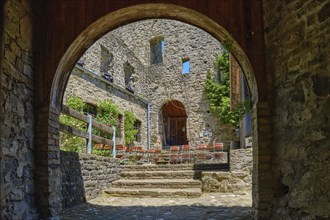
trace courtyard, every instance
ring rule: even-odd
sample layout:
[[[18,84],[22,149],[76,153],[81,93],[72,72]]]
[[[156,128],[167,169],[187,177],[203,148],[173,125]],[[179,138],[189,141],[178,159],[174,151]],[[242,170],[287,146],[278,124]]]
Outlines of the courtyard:
[[[75,1],[53,0],[0,0],[1,82],[0,111],[1,173],[1,219],[128,219],[132,218],[143,219],[233,219],[246,217],[223,214],[245,213],[233,207],[244,207],[238,195],[236,205],[204,206],[197,206],[198,201],[209,194],[201,189],[199,198],[189,199],[193,204],[176,203],[177,199],[161,199],[161,207],[154,202],[149,208],[141,205],[145,200],[151,202],[159,199],[135,199],[137,206],[128,202],[132,197],[117,199],[127,204],[118,204],[113,197],[102,197],[103,189],[109,192],[115,184],[127,186],[132,182],[128,176],[144,174],[149,179],[151,171],[129,171],[120,168],[131,164],[121,164],[115,154],[103,156],[92,154],[94,142],[112,146],[121,145],[142,147],[166,150],[172,146],[182,146],[188,144],[194,148],[202,144],[212,146],[216,143],[224,143],[224,151],[229,149],[228,158],[232,158],[231,143],[251,144],[251,136],[218,125],[211,110],[205,103],[207,96],[201,85],[212,80],[212,67],[215,59],[223,50],[217,46],[221,41],[243,72],[235,78],[250,89],[252,108],[248,117],[252,120],[252,126],[239,125],[252,133],[252,147],[234,150],[251,149],[253,174],[247,176],[230,170],[221,172],[228,180],[217,183],[229,190],[227,182],[234,177],[244,184],[245,180],[251,182],[252,198],[251,219],[330,219],[330,154],[329,121],[330,81],[328,56],[330,47],[330,0],[279,0],[237,0],[233,1],[165,0],[96,1],[84,0]],[[63,106],[67,104],[66,94],[82,98],[86,108],[79,113],[90,113],[78,133],[69,127],[62,122]],[[113,123],[105,123],[109,126],[117,125],[116,129],[107,129],[91,117],[100,109],[103,100],[111,99],[120,111],[114,111]],[[199,184],[194,177],[195,167],[189,171],[157,171],[170,185],[157,180],[155,186],[171,186],[180,181],[170,178],[168,173],[182,174],[187,182],[204,187],[203,178]],[[98,44],[90,54],[95,57],[96,61],[79,60],[85,51],[110,31],[115,31],[109,39]],[[78,143],[74,146],[62,140],[63,130],[82,135],[82,144]],[[193,29],[174,29],[160,19],[172,19],[192,25]],[[76,78],[76,83],[85,94],[74,94],[78,89],[69,89],[71,76]],[[140,21],[145,23],[144,30],[131,26]],[[109,201],[110,206],[93,204],[97,200]],[[88,82],[101,85],[99,89],[89,89]],[[107,133],[103,138],[100,127],[113,132]],[[133,186],[139,186],[149,180],[138,180]],[[70,146],[80,152],[62,151]],[[228,83],[238,90],[242,88],[234,83]],[[202,30],[214,38],[218,43],[207,37]],[[247,83],[237,77],[241,75],[245,76]],[[126,126],[130,132],[125,131],[125,120],[131,126]],[[182,28],[187,26],[175,23],[177,27]],[[97,119],[104,119],[102,112]],[[242,169],[239,162],[235,169]],[[175,111],[169,111],[173,106],[177,107]],[[172,206],[164,206],[171,200]],[[191,38],[193,43],[184,43]],[[219,203],[223,199],[214,197]],[[230,101],[226,95],[225,104]]]
[[[99,197],[88,202],[70,209],[66,209],[62,216],[64,220],[88,219],[103,220],[107,219],[126,220],[166,220],[170,219],[175,220],[187,219],[191,220],[195,219],[202,220],[226,220],[233,219],[237,220],[250,219],[250,215],[252,202],[252,198],[250,193],[242,193],[238,194],[228,193],[204,193],[201,197],[195,198],[134,198],[130,197],[126,198],[116,197]]]

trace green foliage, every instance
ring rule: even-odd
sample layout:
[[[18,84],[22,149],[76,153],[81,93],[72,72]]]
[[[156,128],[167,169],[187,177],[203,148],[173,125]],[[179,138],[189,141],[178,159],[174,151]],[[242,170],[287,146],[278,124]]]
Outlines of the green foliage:
[[[230,52],[232,49],[233,41],[229,39],[225,39],[222,43],[223,46],[226,51]]]
[[[100,102],[98,109],[98,114],[94,119],[109,126],[115,126],[117,134],[119,134],[119,130],[121,119],[119,119],[120,112],[118,106],[108,99],[104,101]],[[65,133],[61,133],[61,150],[75,152],[86,152],[86,139],[82,138]],[[74,109],[83,114],[85,110],[89,110],[87,105],[83,101],[80,97],[69,97],[66,104],[70,108]],[[87,124],[81,121],[66,115],[60,115],[60,122],[67,125],[86,131],[87,127]],[[100,136],[110,139],[112,139],[112,135],[98,129],[93,128],[93,133]],[[105,156],[110,156],[110,150],[99,150],[93,149],[92,154],[100,155]]]
[[[121,119],[119,119],[120,113],[118,106],[110,100],[107,100],[100,102],[98,109],[98,113],[95,119],[99,122],[103,123],[111,127],[113,126],[116,127],[116,136],[118,136],[120,127]],[[93,129],[93,133],[100,136],[110,139],[112,138],[112,135],[98,129]]]
[[[217,80],[212,79],[211,73],[212,72],[208,71],[205,85],[204,89],[208,98],[210,102],[210,108],[211,112],[225,124],[231,125],[235,127],[239,127],[239,121],[251,108],[251,103],[248,101],[239,102],[232,111],[230,108],[230,87],[229,64],[229,52],[225,52],[216,58]]]
[[[100,149],[93,149],[92,152],[92,154],[102,156],[110,157],[112,156],[112,152],[110,150]]]
[[[128,145],[132,143],[135,139],[135,135],[137,134],[138,130],[134,128],[134,123],[135,125],[136,118],[133,113],[129,111],[125,111],[124,114],[125,114],[124,129],[125,137],[125,141],[126,145]]]
[[[65,151],[76,152],[81,152],[85,151],[86,145],[86,139],[82,138],[65,133],[61,133],[60,140],[61,138],[61,150]],[[85,123],[70,116],[61,114],[60,117],[60,122],[67,125],[83,130],[86,130],[86,123]],[[77,97],[69,97],[66,104],[69,107],[78,111],[82,113],[85,106],[85,104],[81,98]]]

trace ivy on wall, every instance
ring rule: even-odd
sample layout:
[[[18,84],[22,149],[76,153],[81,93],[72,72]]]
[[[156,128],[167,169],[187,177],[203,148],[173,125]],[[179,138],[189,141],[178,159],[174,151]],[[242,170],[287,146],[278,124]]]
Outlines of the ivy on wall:
[[[125,143],[127,145],[131,144],[135,139],[135,135],[139,132],[138,131],[134,126],[136,119],[135,115],[131,112],[130,111],[126,111],[124,112],[125,118],[124,125]]]
[[[204,89],[206,93],[207,97],[210,102],[210,110],[219,120],[225,124],[233,126],[237,128],[239,127],[239,121],[245,114],[251,110],[251,101],[244,101],[238,102],[236,106],[231,111],[230,106],[230,89],[229,56],[229,52],[224,52],[216,58],[215,62],[217,74],[216,79],[213,79],[210,71],[208,71]]]
[[[110,100],[103,100],[105,101],[101,101],[98,107],[98,113],[95,119],[97,121],[105,124],[110,127],[114,126],[116,129],[116,136],[120,135],[119,134],[119,130],[121,122],[121,119],[119,118],[120,114],[120,111],[118,106]],[[108,139],[112,139],[112,135],[98,129],[93,129],[93,133],[100,136],[104,137]]]

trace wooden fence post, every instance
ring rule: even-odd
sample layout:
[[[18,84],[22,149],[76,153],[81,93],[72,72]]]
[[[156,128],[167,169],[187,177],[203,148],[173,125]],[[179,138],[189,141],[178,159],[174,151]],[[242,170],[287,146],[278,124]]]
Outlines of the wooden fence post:
[[[88,127],[87,131],[89,136],[87,144],[87,153],[90,154],[91,154],[92,150],[92,117],[91,115],[87,115],[88,117]]]
[[[113,158],[116,158],[116,129],[113,125],[112,129],[113,127]]]

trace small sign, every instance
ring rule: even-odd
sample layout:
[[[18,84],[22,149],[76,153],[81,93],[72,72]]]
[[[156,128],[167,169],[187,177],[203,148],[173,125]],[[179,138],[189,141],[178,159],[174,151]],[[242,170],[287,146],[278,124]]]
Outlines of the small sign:
[[[204,133],[202,132],[201,133],[200,131],[199,136],[201,139],[204,135]]]

